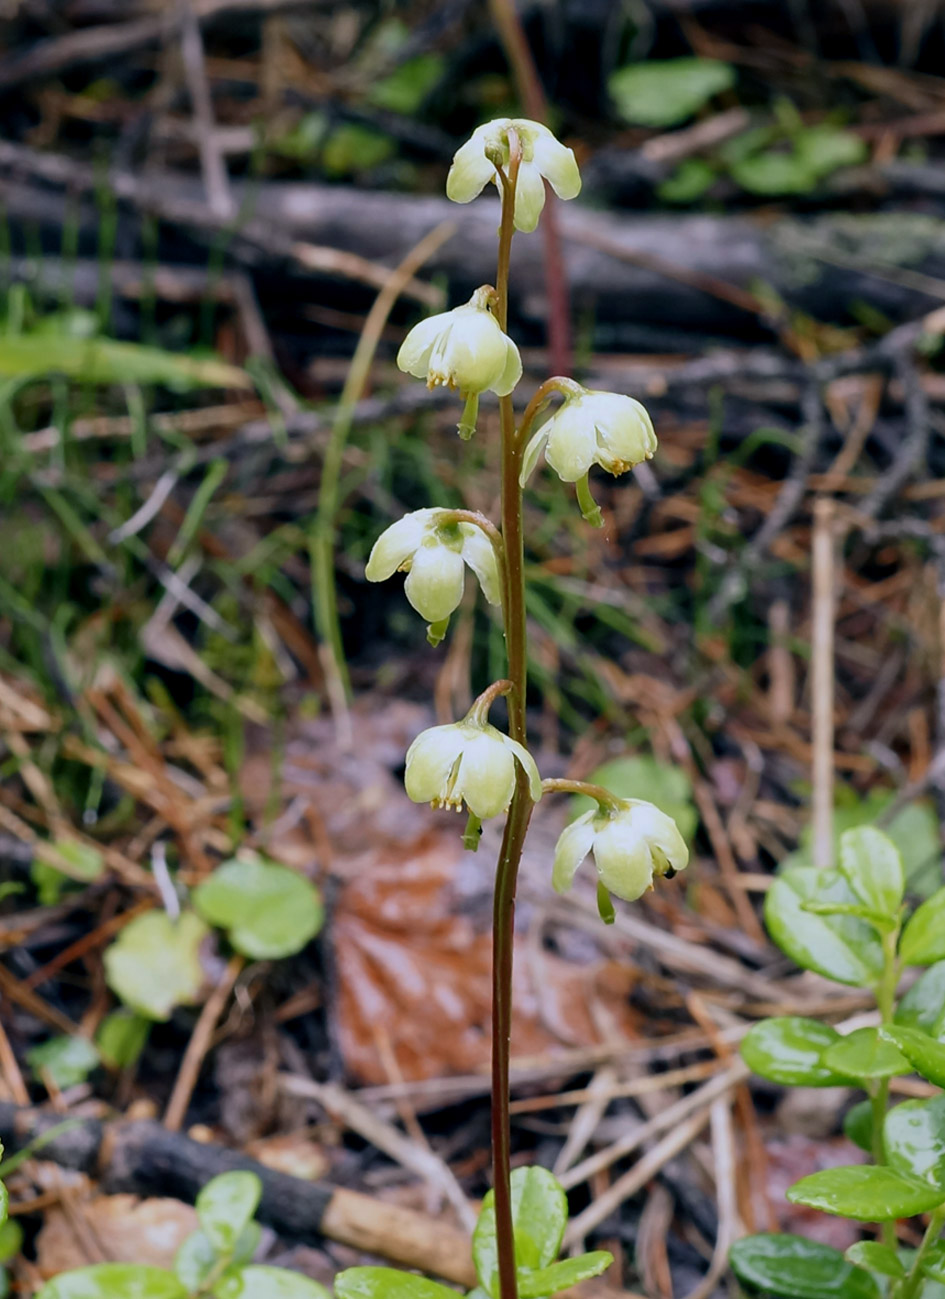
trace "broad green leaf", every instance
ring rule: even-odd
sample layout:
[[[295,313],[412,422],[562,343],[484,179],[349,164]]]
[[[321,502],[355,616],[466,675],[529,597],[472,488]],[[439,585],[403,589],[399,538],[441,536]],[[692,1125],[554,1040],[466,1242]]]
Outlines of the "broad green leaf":
[[[429,1279],[396,1269],[383,1267],[354,1267],[337,1274],[334,1281],[334,1292],[336,1299],[456,1299],[456,1291]]]
[[[938,1188],[945,1198],[945,1096],[927,1100],[908,1100],[890,1109],[884,1121],[884,1143],[888,1164],[899,1172],[929,1182]]]
[[[0,1227],[0,1265],[14,1258],[21,1252],[23,1240],[23,1230],[17,1220],[8,1218]]]
[[[890,1247],[874,1241],[860,1241],[849,1247],[844,1254],[848,1261],[869,1270],[894,1279],[899,1279],[905,1276],[905,1269],[895,1250]]]
[[[860,1268],[846,1261],[839,1251],[827,1245],[791,1234],[760,1234],[743,1238],[732,1246],[729,1257],[733,1271],[743,1284],[780,1299],[879,1299],[880,1291],[875,1279]]]
[[[417,55],[401,64],[389,75],[373,83],[368,89],[367,98],[375,106],[393,112],[409,115],[415,114],[446,71],[444,55],[434,52]]]
[[[57,374],[89,384],[157,383],[176,390],[184,390],[202,387],[250,388],[251,383],[244,371],[215,359],[198,359],[136,344],[101,338],[77,338],[62,336],[0,336],[0,376],[40,378]]]
[[[900,943],[900,956],[906,964],[928,965],[945,959],[945,887],[935,893],[916,910],[906,925]]]
[[[282,1268],[260,1265],[251,1265],[230,1270],[212,1290],[217,1299],[330,1299],[329,1291],[325,1287],[302,1275]]]
[[[912,1067],[909,1062],[893,1044],[881,1036],[876,1027],[863,1027],[844,1037],[824,1052],[823,1062],[826,1067],[849,1077],[865,1080],[872,1078],[882,1078],[911,1073]]]
[[[857,917],[812,915],[803,908],[807,902],[851,904],[859,902],[838,870],[822,870],[812,867],[798,867],[786,871],[776,878],[766,897],[765,918],[769,933],[778,946],[798,964],[838,982],[855,986],[869,986],[877,981],[883,970],[883,952],[878,936],[870,925]]]
[[[945,1191],[884,1166],[866,1166],[858,1165],[821,1170],[804,1178],[788,1189],[787,1196],[789,1201],[837,1215],[873,1222],[910,1217],[937,1207],[945,1198]]]
[[[190,1234],[183,1242],[177,1251],[174,1262],[174,1270],[177,1277],[190,1293],[197,1291],[207,1279],[217,1264],[218,1255],[206,1234],[199,1230]]]
[[[93,882],[101,877],[106,869],[103,855],[96,847],[74,839],[55,840],[50,846],[63,864],[63,870],[71,879],[84,883]]]
[[[257,1175],[248,1171],[233,1171],[216,1176],[203,1187],[196,1199],[195,1206],[201,1227],[213,1247],[221,1254],[233,1251],[241,1234],[253,1218],[261,1197],[262,1185]]]
[[[698,158],[689,158],[683,160],[671,175],[657,187],[657,196],[666,203],[684,204],[691,203],[702,197],[718,178],[718,168],[704,159]]]
[[[663,812],[672,817],[684,838],[689,842],[695,833],[698,823],[698,814],[693,801],[692,785],[686,773],[679,768],[646,755],[637,755],[612,759],[594,770],[588,778],[590,782],[599,784],[621,798],[636,798],[653,803]],[[595,800],[578,794],[569,801],[572,819],[597,806]]]
[[[521,1299],[544,1299],[583,1281],[601,1274],[613,1263],[613,1255],[606,1251],[593,1251],[574,1258],[563,1260],[544,1268],[531,1271],[523,1270],[518,1273],[518,1293]]]
[[[80,1036],[56,1036],[27,1051],[27,1060],[37,1079],[41,1079],[43,1072],[47,1072],[56,1086],[62,1090],[85,1081],[88,1076],[100,1063],[99,1051],[91,1041]]]
[[[338,177],[369,170],[392,158],[396,152],[396,144],[392,138],[371,127],[354,122],[345,122],[332,130],[322,150],[321,159],[323,168],[329,175]]]
[[[937,1040],[945,1040],[945,959],[927,968],[902,998],[894,1014],[895,1023],[904,1027],[920,1029]]]
[[[156,1267],[121,1263],[105,1263],[62,1273],[44,1286],[35,1299],[188,1299],[188,1294],[174,1274]]]
[[[150,1031],[150,1020],[126,1009],[111,1012],[102,1022],[96,1036],[96,1042],[103,1061],[107,1065],[116,1069],[128,1068],[137,1061],[145,1045]]]
[[[608,82],[608,89],[619,115],[630,124],[661,128],[685,122],[714,96],[732,87],[735,81],[735,71],[731,65],[717,60],[688,57],[662,61],[650,60],[623,67],[612,74]]]
[[[137,917],[126,926],[104,955],[107,983],[126,1005],[148,1019],[160,1021],[167,1020],[176,1006],[198,1001],[204,978],[198,951],[209,932],[203,921],[193,912],[184,912],[175,923],[164,911],[152,911]]]
[[[777,196],[808,193],[816,187],[819,179],[816,169],[810,166],[807,160],[792,149],[783,147],[756,153],[738,161],[731,168],[732,179],[743,188],[752,193],[767,196]]]
[[[796,153],[818,179],[824,178],[841,168],[860,164],[868,157],[867,143],[853,132],[826,125],[802,128],[796,135],[794,141]]]
[[[852,1106],[845,1114],[843,1120],[843,1130],[846,1136],[858,1146],[868,1153],[872,1154],[872,1132],[873,1128],[872,1105],[870,1100],[866,1099]]]
[[[823,1087],[845,1084],[848,1079],[824,1065],[821,1059],[824,1052],[842,1040],[834,1028],[817,1020],[793,1016],[768,1019],[755,1024],[741,1043],[741,1054],[746,1063],[756,1074],[780,1084]]]
[[[905,886],[905,876],[899,851],[889,837],[875,827],[865,826],[846,831],[840,838],[839,866],[841,871],[853,891],[865,906],[892,919],[896,917],[902,903]]]
[[[567,1222],[568,1210],[565,1193],[553,1175],[543,1168],[532,1166],[513,1170],[511,1184],[516,1263],[519,1272],[545,1268],[556,1259]],[[473,1259],[480,1284],[494,1299],[498,1299],[498,1264],[494,1192],[489,1190],[484,1200],[473,1235]]]
[[[323,910],[318,894],[312,884],[299,872],[270,861],[236,858],[223,864],[194,891],[193,905],[205,920],[226,930],[233,947],[252,959],[273,959],[292,955],[301,950],[321,928]]]
[[[882,1034],[890,1039],[910,1061],[916,1071],[929,1081],[940,1087],[945,1088],[945,1045],[934,1040],[921,1030],[896,1026],[886,1026],[880,1030]]]

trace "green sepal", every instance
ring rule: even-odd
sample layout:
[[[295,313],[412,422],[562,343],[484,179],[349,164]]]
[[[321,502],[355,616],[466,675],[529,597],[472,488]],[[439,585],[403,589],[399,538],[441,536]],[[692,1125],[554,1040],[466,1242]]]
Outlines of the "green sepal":
[[[446,618],[427,625],[426,636],[428,643],[431,647],[436,648],[441,644],[448,631],[450,618],[448,615]]]
[[[610,925],[615,924],[616,913],[610,892],[601,880],[598,880],[596,896],[597,900],[597,906],[600,917],[605,924]]]

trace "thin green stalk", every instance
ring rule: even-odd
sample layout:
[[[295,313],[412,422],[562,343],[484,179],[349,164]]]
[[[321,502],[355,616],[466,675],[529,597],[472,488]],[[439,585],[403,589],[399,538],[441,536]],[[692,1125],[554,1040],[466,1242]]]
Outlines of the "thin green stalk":
[[[929,1223],[920,1246],[913,1260],[912,1266],[899,1291],[899,1299],[914,1299],[923,1279],[921,1268],[923,1261],[939,1239],[945,1222],[945,1204],[930,1214]]]
[[[511,1172],[509,1075],[510,1069],[514,919],[516,885],[522,851],[533,804],[524,772],[519,764],[515,788],[506,823],[495,883],[493,929],[492,1079],[492,1108],[491,1121],[497,1256],[501,1299],[518,1299],[510,1182]],[[508,697],[509,733],[518,743],[527,744],[526,711],[527,663],[522,491],[519,481],[522,445],[517,437],[511,395],[500,399],[501,447],[501,528],[504,546],[503,609],[510,690]],[[496,316],[503,330],[507,328],[509,259],[514,228],[514,198],[521,153],[514,131],[509,131],[510,156],[508,176],[500,172],[502,187],[502,210],[496,283],[497,295]]]
[[[884,958],[883,974],[876,990],[877,1003],[883,1025],[892,1022],[895,1006],[895,995],[898,982],[899,970],[896,953],[899,933],[898,927],[891,932],[883,934],[882,939]],[[875,1163],[880,1165],[887,1163],[884,1136],[884,1124],[888,1106],[890,1079],[883,1078],[878,1080],[870,1094],[871,1112],[872,1155]],[[894,1222],[882,1222],[881,1227],[881,1238],[883,1243],[892,1248],[896,1248],[896,1232]]]

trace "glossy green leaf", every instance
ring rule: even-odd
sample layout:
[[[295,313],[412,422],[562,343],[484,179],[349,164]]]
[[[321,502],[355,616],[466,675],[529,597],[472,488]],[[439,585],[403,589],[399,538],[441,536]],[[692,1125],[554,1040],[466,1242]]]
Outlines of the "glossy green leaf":
[[[104,1064],[116,1069],[128,1068],[136,1063],[147,1041],[150,1030],[149,1020],[127,1009],[122,1009],[111,1013],[102,1021],[96,1036],[96,1042]]]
[[[175,923],[164,911],[151,911],[135,918],[121,932],[118,938],[104,953],[107,983],[127,1006],[149,1019],[160,1021],[167,1020],[176,1006],[198,1001],[204,978],[198,950],[209,932],[203,921],[193,912],[184,912]]]
[[[867,1099],[852,1106],[845,1114],[843,1120],[843,1130],[846,1136],[858,1146],[868,1153],[872,1154],[872,1138],[873,1122],[871,1101]]]
[[[99,1051],[94,1044],[86,1038],[76,1035],[53,1037],[29,1050],[26,1058],[37,1079],[41,1079],[44,1073],[48,1073],[56,1087],[63,1089],[84,1082],[89,1075],[100,1063]]]
[[[105,1263],[63,1273],[46,1284],[39,1292],[35,1299],[188,1299],[187,1292],[173,1273],[155,1267],[121,1263]]]
[[[945,1197],[945,1096],[927,1100],[907,1100],[889,1110],[884,1121],[884,1143],[888,1164],[899,1172],[929,1182],[939,1188]]]
[[[905,1269],[895,1250],[890,1247],[874,1241],[860,1241],[846,1249],[845,1258],[858,1266],[894,1279],[901,1279],[905,1274]]]
[[[945,1040],[945,959],[928,967],[905,994],[899,1003],[894,1015],[895,1024],[905,1027],[920,1029],[938,1040]]]
[[[945,1241],[940,1240],[933,1245],[924,1258],[921,1265],[921,1271],[924,1276],[939,1284],[945,1284]]]
[[[183,1242],[177,1251],[174,1262],[175,1274],[188,1291],[197,1291],[210,1275],[218,1261],[217,1252],[204,1232],[199,1230],[190,1234]]]
[[[23,1240],[23,1230],[17,1220],[9,1218],[0,1225],[0,1265],[15,1258],[21,1252]]]
[[[850,904],[857,905],[859,901],[839,871],[821,870],[811,867],[797,867],[786,871],[775,880],[767,894],[765,906],[765,919],[771,937],[796,963],[841,983],[857,986],[869,986],[877,981],[883,970],[883,954],[880,941],[873,927],[857,917],[814,915],[804,909],[807,902]]]
[[[878,1029],[874,1027],[863,1027],[842,1038],[824,1053],[823,1062],[826,1067],[849,1077],[864,1080],[872,1078],[885,1078],[912,1072],[912,1066],[894,1044],[880,1036]]]
[[[905,926],[900,943],[900,956],[906,964],[928,965],[945,959],[945,888],[942,888],[919,906]]]
[[[945,1088],[945,1045],[936,1041],[921,1030],[894,1025],[885,1027],[880,1030],[882,1034],[892,1040],[911,1063],[916,1071],[929,1081],[940,1087]]]
[[[791,1234],[760,1234],[743,1238],[732,1246],[729,1257],[732,1268],[739,1280],[748,1286],[781,1299],[879,1299],[880,1291],[875,1279],[860,1268],[846,1261],[840,1252],[827,1245]]]
[[[910,1217],[938,1206],[945,1198],[945,1191],[886,1167],[857,1165],[822,1170],[800,1180],[787,1191],[789,1201],[837,1215],[873,1222]]]
[[[613,1255],[606,1251],[593,1251],[574,1258],[563,1260],[541,1269],[520,1271],[518,1277],[518,1293],[521,1299],[544,1299],[583,1281],[602,1274],[613,1262]]]
[[[295,954],[321,929],[323,909],[317,892],[311,883],[299,872],[270,861],[235,858],[221,866],[194,891],[193,904],[205,920],[226,930],[233,947],[252,959],[274,959]]]
[[[853,891],[865,906],[892,919],[896,917],[902,903],[905,887],[905,875],[899,851],[891,839],[879,829],[868,825],[846,831],[840,838],[839,865],[842,873]]]
[[[456,1292],[448,1287],[423,1277],[396,1269],[383,1267],[354,1267],[346,1270],[336,1275],[333,1288],[336,1299],[456,1299]]]
[[[822,1087],[845,1084],[849,1079],[827,1067],[821,1060],[824,1052],[842,1040],[834,1028],[817,1020],[793,1016],[767,1019],[754,1025],[741,1043],[741,1054],[746,1063],[758,1075],[780,1084]]]
[[[195,1205],[200,1225],[214,1249],[221,1253],[229,1253],[233,1251],[241,1234],[253,1218],[261,1197],[262,1185],[258,1176],[250,1171],[234,1171],[219,1175],[207,1183],[198,1194]]]
[[[608,89],[619,115],[630,124],[661,128],[685,122],[714,96],[732,87],[735,80],[735,70],[730,64],[712,59],[685,57],[668,60],[649,60],[624,67],[613,73],[608,82]]]
[[[537,1165],[513,1170],[511,1185],[516,1262],[519,1272],[547,1268],[557,1257],[568,1216],[567,1200],[563,1189],[551,1173]],[[490,1190],[485,1197],[473,1235],[473,1259],[480,1284],[494,1299],[498,1299],[498,1263],[494,1199],[494,1192]]]
[[[240,1268],[231,1269],[212,1290],[217,1299],[330,1299],[329,1291],[325,1287],[302,1275],[282,1268],[260,1265],[251,1265]]]

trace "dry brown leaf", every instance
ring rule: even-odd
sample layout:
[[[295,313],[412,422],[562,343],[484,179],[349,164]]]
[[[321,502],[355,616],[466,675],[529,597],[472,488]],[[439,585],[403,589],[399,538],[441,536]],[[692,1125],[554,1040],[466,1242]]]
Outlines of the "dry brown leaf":
[[[98,1261],[113,1261],[143,1264],[172,1269],[175,1254],[186,1237],[198,1228],[197,1214],[192,1207],[174,1199],[154,1198],[143,1200],[128,1194],[95,1197],[87,1201],[75,1203],[71,1214],[59,1206],[49,1209],[35,1243],[38,1267],[46,1277]],[[104,1259],[90,1259],[82,1235],[96,1243]],[[83,1229],[77,1233],[75,1223],[78,1214]]]

